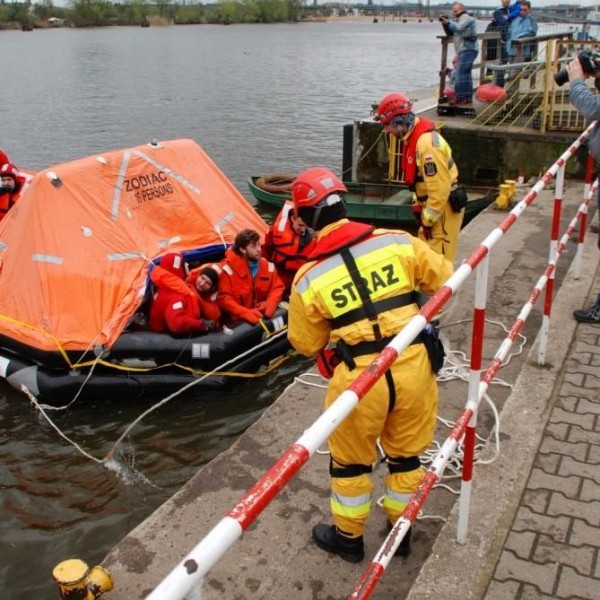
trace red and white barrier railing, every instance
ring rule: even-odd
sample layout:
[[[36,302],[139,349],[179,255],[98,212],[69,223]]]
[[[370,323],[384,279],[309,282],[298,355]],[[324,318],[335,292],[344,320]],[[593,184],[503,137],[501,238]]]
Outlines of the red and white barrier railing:
[[[509,343],[502,347],[481,381],[479,381],[483,343],[488,256],[490,250],[508,230],[588,136],[594,124],[592,124],[556,162],[524,198],[463,263],[421,310],[355,380],[275,463],[211,531],[192,549],[147,598],[147,600],[182,600],[193,588],[198,589],[202,579],[326,440],[342,420],[346,418],[358,403],[454,294],[477,267],[481,264],[481,275],[477,280],[468,400],[465,408],[429,469],[421,486],[411,500],[361,581],[351,598],[367,598],[379,579],[433,486],[437,482],[463,434],[468,429],[465,439],[465,455],[470,455],[470,467],[464,467],[461,494],[461,504],[468,515],[477,405],[501,365]],[[512,343],[518,331],[511,330],[507,339]],[[466,533],[466,520],[463,516],[463,528]]]

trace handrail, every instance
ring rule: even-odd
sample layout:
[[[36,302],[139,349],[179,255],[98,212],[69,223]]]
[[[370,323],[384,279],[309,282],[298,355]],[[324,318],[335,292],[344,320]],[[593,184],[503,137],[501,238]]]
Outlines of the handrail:
[[[436,293],[377,356],[355,380],[289,448],[226,515],[182,560],[150,594],[146,600],[181,600],[201,580],[326,440],[342,420],[346,418],[364,396],[455,293],[480,264],[487,279],[486,267],[490,251],[554,176],[560,171],[591,132],[595,121],[580,135],[505,218],[480,244]],[[504,358],[543,286],[539,285],[529,302],[528,310],[523,310],[484,375],[480,377],[485,309],[485,281],[478,279],[475,305],[473,343],[467,404],[416,493],[412,497],[374,560],[363,576],[352,598],[367,598],[380,578],[433,486],[440,476],[450,456],[464,433],[465,437],[465,463],[461,493],[459,525],[459,538],[464,534],[468,515],[477,407]],[[548,279],[554,268],[552,264],[543,277]]]

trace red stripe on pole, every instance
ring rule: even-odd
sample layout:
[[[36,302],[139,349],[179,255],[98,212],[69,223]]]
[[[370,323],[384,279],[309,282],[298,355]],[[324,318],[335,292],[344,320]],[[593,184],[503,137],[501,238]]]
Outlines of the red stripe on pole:
[[[585,182],[586,183],[591,184],[594,168],[595,162],[593,157],[591,153],[588,154],[588,155],[586,167]]]
[[[472,480],[474,459],[475,437],[475,427],[468,426],[465,433],[463,458],[462,481],[469,482]]]
[[[562,205],[562,200],[559,198],[555,198],[553,210],[553,213],[551,229],[551,240],[554,241],[558,240],[559,233],[560,227],[560,221]]]
[[[504,233],[510,228],[517,219],[517,215],[513,213],[509,213],[497,227],[499,229]]]
[[[239,503],[226,515],[237,520],[245,531],[270,502],[308,460],[310,456],[309,451],[299,444],[293,444],[245,495]]]
[[[546,291],[544,304],[543,313],[546,317],[550,317],[552,306],[553,298],[554,282],[554,278],[550,278],[546,285]]]
[[[581,213],[580,216],[579,236],[578,241],[579,243],[583,244],[585,239],[585,233],[587,225],[587,214],[585,213]]]
[[[475,371],[481,370],[484,336],[485,309],[475,308],[473,316],[473,327],[471,349],[471,369]]]
[[[451,297],[453,293],[452,288],[446,285],[439,289],[421,309],[420,313],[428,322],[434,319],[437,315],[440,309]]]
[[[439,475],[432,470],[428,470],[422,482],[407,504],[401,516],[409,519],[412,524],[414,522],[429,493],[433,487],[439,480]]]
[[[461,413],[459,417],[455,422],[453,427],[449,433],[448,438],[455,440],[457,442],[459,442],[473,414],[473,410],[469,409],[464,409]]]
[[[470,266],[473,270],[489,253],[489,248],[481,244],[478,248],[473,251],[470,255],[464,262]]]
[[[371,389],[376,382],[389,368],[395,361],[398,356],[398,352],[392,347],[386,346],[368,366],[354,381],[347,389],[354,392],[360,399]]]
[[[383,566],[377,562],[372,562],[369,566],[363,573],[359,582],[353,593],[349,598],[349,600],[355,600],[369,598],[371,594],[374,590],[378,582],[381,578],[384,572]]]

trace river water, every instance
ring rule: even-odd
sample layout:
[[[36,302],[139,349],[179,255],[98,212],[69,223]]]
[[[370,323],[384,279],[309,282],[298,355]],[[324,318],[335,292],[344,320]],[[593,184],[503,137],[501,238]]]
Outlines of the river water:
[[[369,114],[370,105],[391,90],[411,91],[437,84],[441,29],[438,23],[362,22],[296,24],[42,30],[31,32],[0,31],[0,54],[3,58],[3,100],[0,145],[20,167],[34,169],[114,148],[138,145],[156,139],[188,137],[197,141],[249,200],[245,182],[250,174],[279,171],[295,172],[315,164],[341,171],[343,125]],[[50,415],[59,429],[81,447],[81,451],[67,441],[19,394],[0,384],[0,487],[3,507],[0,519],[0,587],[3,600],[35,600],[59,597],[50,574],[55,563],[76,555],[91,564],[99,563],[110,548],[182,485],[203,464],[232,443],[247,428],[308,363],[297,358],[268,379],[241,385],[228,394],[194,394],[172,401],[137,424],[120,448],[121,473],[117,474],[96,461],[106,456],[127,425],[148,407],[115,397]]]

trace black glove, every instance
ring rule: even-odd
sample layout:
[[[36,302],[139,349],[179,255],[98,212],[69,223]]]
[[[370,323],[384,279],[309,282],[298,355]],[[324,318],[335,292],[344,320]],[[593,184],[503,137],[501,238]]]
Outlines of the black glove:
[[[209,319],[204,319],[204,323],[206,327],[206,331],[210,332],[214,332],[216,329],[216,325],[214,321]]]

